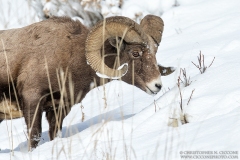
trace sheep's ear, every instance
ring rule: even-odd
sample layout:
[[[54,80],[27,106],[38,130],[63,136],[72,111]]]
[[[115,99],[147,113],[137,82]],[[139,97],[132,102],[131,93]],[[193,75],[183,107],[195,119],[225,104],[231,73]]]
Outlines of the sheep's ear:
[[[175,68],[173,67],[165,67],[159,64],[158,65],[159,69],[161,74],[161,76],[166,76],[174,72],[175,70]]]
[[[119,47],[120,47],[120,50],[123,50],[125,47],[125,43],[123,39],[122,42],[120,37],[116,37],[118,38],[109,38],[108,40],[111,45],[116,48]]]

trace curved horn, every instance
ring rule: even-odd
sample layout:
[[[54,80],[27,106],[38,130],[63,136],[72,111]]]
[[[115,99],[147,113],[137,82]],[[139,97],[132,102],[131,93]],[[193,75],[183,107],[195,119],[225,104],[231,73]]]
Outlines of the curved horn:
[[[94,26],[89,33],[86,42],[86,52],[85,54],[87,61],[90,65],[95,71],[105,75],[110,78],[119,78],[123,76],[127,71],[127,65],[124,66],[119,69],[118,70],[109,68],[103,61],[103,59],[101,56],[101,49],[107,39],[112,37],[116,38],[117,37],[122,37],[126,42],[131,43],[137,43],[145,45],[147,45],[148,42],[146,34],[143,32],[139,24],[138,24],[132,20],[126,17],[118,16],[114,17],[110,17],[99,23]]]
[[[145,33],[152,37],[155,42],[155,44],[156,42],[158,46],[161,41],[162,35],[164,27],[164,23],[162,19],[160,17],[153,15],[148,15],[144,17],[141,22],[140,25]]]

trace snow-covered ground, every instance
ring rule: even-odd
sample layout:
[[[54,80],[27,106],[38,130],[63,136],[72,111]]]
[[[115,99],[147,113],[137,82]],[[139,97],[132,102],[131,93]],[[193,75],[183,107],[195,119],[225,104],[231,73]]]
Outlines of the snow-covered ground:
[[[137,88],[120,81],[114,81],[105,85],[107,101],[105,105],[103,86],[90,91],[82,103],[84,115],[84,122],[82,122],[81,104],[73,106],[71,112],[64,120],[62,138],[56,138],[50,142],[48,136],[48,125],[44,116],[42,120],[43,132],[40,144],[33,152],[27,152],[27,139],[25,135],[25,123],[23,118],[10,121],[3,121],[0,125],[0,160],[11,159],[21,160],[34,159],[44,160],[51,159],[138,159],[185,159],[181,156],[193,156],[186,159],[240,159],[240,31],[240,0],[197,0],[193,1],[185,0],[178,0],[179,6],[170,8],[169,3],[165,2],[168,7],[162,7],[160,11],[149,3],[145,7],[140,5],[143,1],[138,5],[144,11],[156,14],[163,12],[161,16],[165,23],[165,28],[162,41],[157,54],[157,61],[164,66],[172,66],[178,69],[168,77],[161,77],[164,85],[162,92],[153,97]],[[179,90],[176,84],[181,68],[185,68],[192,83],[186,87],[181,83],[182,104],[183,112],[180,108],[180,97]],[[192,62],[198,64],[197,57],[201,51],[204,55],[205,65],[209,66],[214,58],[212,65],[202,75]],[[15,23],[16,27],[31,23],[26,16],[26,21],[20,25],[15,19],[8,19],[6,23]],[[124,16],[131,16],[130,9],[122,8],[121,14],[128,13]],[[183,124],[180,119],[183,114],[189,123]],[[26,12],[23,6],[18,12]],[[129,5],[137,2],[128,0]],[[165,4],[161,3],[156,2],[156,6]],[[0,22],[4,18],[1,13]],[[4,28],[2,22],[0,28]],[[10,24],[9,28],[14,27]],[[35,16],[34,20],[38,21]]]

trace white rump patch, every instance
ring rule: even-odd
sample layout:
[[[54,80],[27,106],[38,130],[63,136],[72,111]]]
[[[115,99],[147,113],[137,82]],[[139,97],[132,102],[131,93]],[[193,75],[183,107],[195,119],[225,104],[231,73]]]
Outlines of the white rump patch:
[[[96,72],[97,76],[101,78],[115,79],[118,79],[125,75],[127,73],[128,69],[126,71],[123,75],[122,73],[122,76],[116,77],[110,77],[104,74],[102,74],[98,72]],[[124,63],[123,65],[119,66],[117,70],[121,70],[123,67],[127,66],[127,68],[128,68],[128,63]]]

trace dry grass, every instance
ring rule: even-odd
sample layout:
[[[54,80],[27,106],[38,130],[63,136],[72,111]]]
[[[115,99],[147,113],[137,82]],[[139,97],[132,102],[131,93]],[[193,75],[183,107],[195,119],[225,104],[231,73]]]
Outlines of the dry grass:
[[[183,84],[183,87],[187,87],[193,82],[190,80],[190,76],[187,76],[186,69],[184,68],[185,69],[180,68],[180,73],[178,77],[177,84],[177,85],[179,92],[180,100],[179,104],[181,111],[180,119],[181,119],[182,124],[188,123],[184,110],[183,101],[183,95],[182,91],[181,84]],[[193,92],[194,94],[195,89],[193,89],[187,103],[188,106],[192,98]]]
[[[185,87],[189,86],[192,82],[190,79],[190,76],[187,76],[186,69],[184,68],[185,69],[180,68],[180,75],[178,77],[178,84],[180,84],[180,81],[184,86]]]
[[[205,62],[204,56],[201,52],[200,50],[199,57],[197,57],[198,59],[198,65],[193,62],[192,62],[199,70],[202,75],[207,69],[208,68],[210,68],[213,63],[215,59],[215,56],[209,66],[207,66],[206,67]]]

